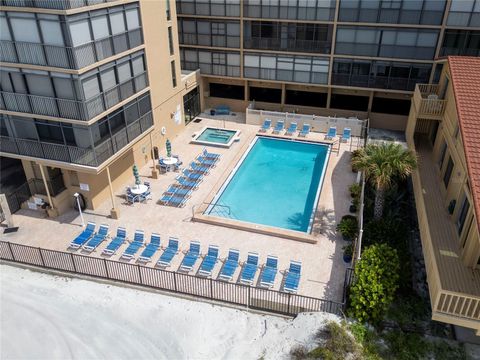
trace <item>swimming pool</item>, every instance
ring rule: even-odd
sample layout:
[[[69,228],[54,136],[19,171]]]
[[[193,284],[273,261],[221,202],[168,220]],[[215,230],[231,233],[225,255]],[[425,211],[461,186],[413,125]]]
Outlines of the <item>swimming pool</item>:
[[[240,131],[236,130],[229,130],[220,128],[210,127],[204,127],[201,132],[194,137],[191,142],[206,145],[213,145],[225,147],[230,147],[233,142],[239,135]]]
[[[314,213],[317,205],[330,151],[330,146],[323,144],[286,140],[263,137],[257,137],[252,143],[249,149],[205,211],[205,215],[227,218],[240,221],[303,232],[310,233]]]

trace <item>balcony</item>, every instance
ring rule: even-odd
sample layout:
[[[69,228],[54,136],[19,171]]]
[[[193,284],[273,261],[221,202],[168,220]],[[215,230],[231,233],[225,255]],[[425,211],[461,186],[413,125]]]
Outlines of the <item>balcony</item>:
[[[13,154],[50,160],[93,167],[98,167],[109,158],[124,148],[138,137],[153,127],[153,119],[152,112],[149,112],[114,134],[109,138],[99,143],[93,147],[83,148],[61,144],[43,142],[34,140],[21,139],[3,136],[0,137],[0,152],[8,154]]]
[[[326,54],[330,53],[331,43],[330,41],[303,40],[295,39],[280,39],[272,38],[250,37],[244,38],[244,47],[248,49],[255,49],[276,50],[292,52],[309,52]]]
[[[420,118],[437,120],[441,120],[445,111],[446,104],[446,100],[440,99],[439,96],[439,86],[432,84],[416,84],[414,94],[413,101],[417,110],[416,117]]]
[[[102,113],[117,104],[144,89],[148,86],[148,80],[146,71],[102,93],[97,97],[83,101],[64,99],[0,91],[0,110],[4,110],[30,114],[35,115],[41,115],[76,120],[80,120],[87,121]]]
[[[42,8],[50,9],[65,10],[94,5],[115,1],[117,0],[0,0],[0,5],[3,6],[21,7]]]
[[[432,319],[440,321],[473,328],[479,331],[480,309],[480,270],[474,270],[464,265],[458,254],[459,248],[459,242],[456,227],[444,204],[444,198],[440,190],[441,186],[431,148],[427,139],[420,139],[414,142],[413,137],[407,137],[407,141],[411,150],[416,150],[419,157],[419,167],[412,175],[412,179],[419,226],[432,308]]]
[[[143,36],[142,29],[140,28],[74,47],[50,45],[37,43],[10,41],[4,40],[0,41],[0,61],[4,62],[26,64],[56,67],[70,69],[80,69],[143,44]]]

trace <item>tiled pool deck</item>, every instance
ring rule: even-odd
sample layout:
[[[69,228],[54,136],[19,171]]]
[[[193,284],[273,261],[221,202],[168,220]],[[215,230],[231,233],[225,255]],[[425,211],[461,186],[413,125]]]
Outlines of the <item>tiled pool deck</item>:
[[[158,179],[150,179],[151,163],[139,170],[143,181],[151,182],[153,199],[145,203],[125,204],[122,193],[116,193],[116,206],[120,211],[120,217],[117,221],[109,217],[111,201],[107,201],[96,211],[87,210],[84,214],[85,221],[94,221],[98,224],[105,223],[110,225],[110,234],[114,235],[118,226],[125,226],[130,240],[136,228],[144,230],[148,242],[151,232],[160,233],[162,246],[166,246],[169,235],[180,238],[180,247],[182,251],[188,250],[190,240],[197,240],[201,242],[202,254],[206,253],[209,244],[219,245],[221,260],[214,269],[213,278],[216,279],[229,248],[239,249],[241,261],[245,261],[248,251],[258,252],[260,256],[260,264],[264,263],[268,254],[278,255],[280,272],[277,276],[273,290],[280,290],[284,275],[290,260],[298,260],[302,262],[302,275],[298,294],[341,301],[345,271],[346,267],[342,258],[342,247],[346,244],[335,232],[336,223],[343,215],[347,214],[350,201],[348,186],[355,181],[356,175],[349,170],[350,151],[357,148],[348,144],[341,144],[339,153],[332,152],[328,165],[314,223],[312,236],[317,242],[313,244],[221,226],[191,221],[193,212],[201,206],[215,188],[219,188],[258,131],[258,126],[225,122],[226,129],[241,129],[240,140],[229,149],[209,147],[210,151],[220,153],[221,159],[213,170],[204,179],[183,208],[175,208],[157,204],[163,193],[173,182],[178,173],[160,174]],[[45,218],[44,214],[30,210],[20,210],[14,216],[15,226],[19,226],[18,233],[2,234],[2,240],[55,250],[66,251],[69,243],[81,230],[79,213],[73,210],[54,219]],[[204,119],[199,123],[190,123],[179,136],[171,140],[173,153],[179,155],[186,166],[201,152],[203,146],[188,143],[193,135],[207,125],[223,127],[223,121]],[[181,252],[175,258],[169,270],[177,270],[184,256]],[[311,140],[323,141],[325,134],[311,133],[307,138]],[[102,244],[90,256],[102,257],[101,253],[108,241]],[[124,244],[112,259],[117,260],[128,244]],[[162,251],[159,251],[147,266],[154,266]],[[191,274],[196,274],[201,262],[199,260]],[[234,277],[234,281],[239,280],[240,266]],[[255,285],[260,273],[256,273]]]

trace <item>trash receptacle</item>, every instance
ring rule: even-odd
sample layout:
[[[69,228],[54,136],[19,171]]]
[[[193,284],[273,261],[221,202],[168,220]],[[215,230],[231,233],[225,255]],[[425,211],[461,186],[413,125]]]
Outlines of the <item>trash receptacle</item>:
[[[216,111],[214,110],[216,109],[211,109],[210,111],[210,115],[213,116],[215,116]]]

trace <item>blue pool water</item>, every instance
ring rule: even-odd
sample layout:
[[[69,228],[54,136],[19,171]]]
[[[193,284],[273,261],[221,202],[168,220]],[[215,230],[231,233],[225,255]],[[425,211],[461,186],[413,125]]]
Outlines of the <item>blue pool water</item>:
[[[310,219],[316,205],[317,193],[325,171],[329,150],[327,145],[259,137],[228,183],[215,198],[212,206],[207,209],[206,213],[210,215],[304,232],[310,232]]]
[[[214,143],[224,144],[228,144],[232,137],[235,135],[236,131],[226,130],[211,128],[206,128],[202,133],[196,140],[199,141],[204,141]]]

